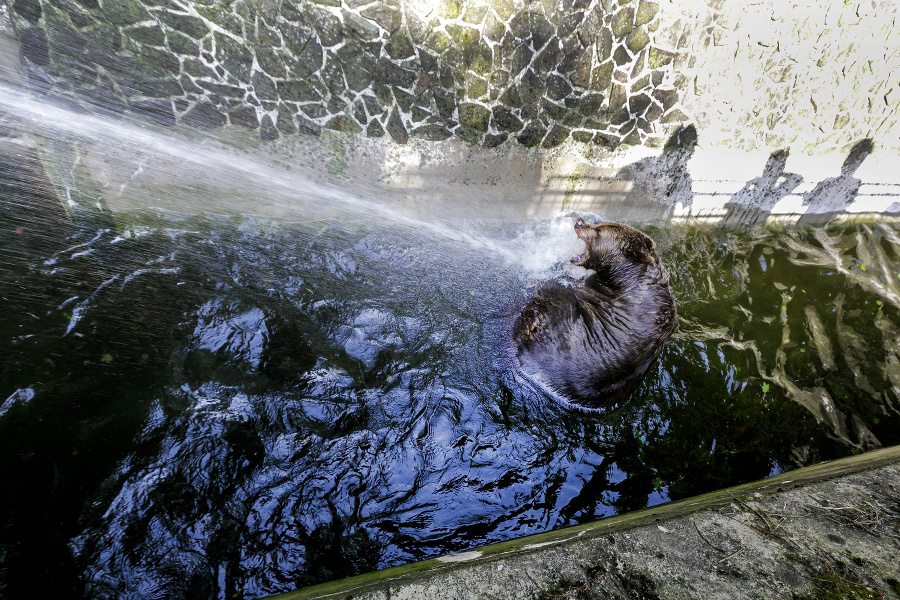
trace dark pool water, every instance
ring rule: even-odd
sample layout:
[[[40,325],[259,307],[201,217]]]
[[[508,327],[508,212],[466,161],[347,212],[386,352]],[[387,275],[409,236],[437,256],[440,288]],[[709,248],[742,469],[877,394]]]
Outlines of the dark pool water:
[[[584,414],[560,406],[517,374],[510,347],[510,328],[518,310],[541,280],[575,281],[585,273],[567,263],[578,244],[571,229],[576,214],[511,222],[449,222],[444,225],[499,244],[505,253],[446,240],[415,228],[341,221],[295,225],[240,218],[136,214],[131,223],[77,232],[62,219],[36,228],[26,214],[6,211],[0,226],[2,320],[0,345],[0,595],[12,599],[41,593],[93,598],[251,598],[658,504],[900,441],[900,228],[890,224],[849,224],[826,228],[730,230],[696,226],[639,226],[657,240],[678,304],[680,328],[627,406],[607,414]]]

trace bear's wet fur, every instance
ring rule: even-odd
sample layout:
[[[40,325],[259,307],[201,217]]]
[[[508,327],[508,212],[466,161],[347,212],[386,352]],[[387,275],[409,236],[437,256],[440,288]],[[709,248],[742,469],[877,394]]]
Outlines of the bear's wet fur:
[[[586,245],[585,252],[572,258],[572,263],[593,271],[582,287],[572,288],[553,283],[545,285],[537,291],[518,317],[513,330],[520,365],[527,375],[535,376],[569,402],[587,409],[603,409],[615,407],[625,400],[639,384],[677,326],[675,303],[669,288],[667,273],[660,262],[653,239],[628,225],[613,223],[586,224],[581,218],[575,222],[575,233]]]

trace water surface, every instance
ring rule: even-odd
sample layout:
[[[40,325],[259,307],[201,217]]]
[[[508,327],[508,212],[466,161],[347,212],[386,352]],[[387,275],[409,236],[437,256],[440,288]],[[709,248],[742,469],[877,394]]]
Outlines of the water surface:
[[[0,490],[0,591],[10,598],[32,594],[37,581],[50,593],[98,598],[251,598],[625,512],[900,441],[900,344],[900,229],[890,224],[844,224],[827,228],[730,230],[710,227],[636,224],[656,239],[678,304],[679,329],[627,406],[608,414],[589,414],[564,408],[518,375],[510,342],[511,324],[533,288],[549,278],[576,285],[586,272],[567,263],[578,244],[571,227],[576,213],[515,221],[445,221],[439,227],[464,233],[454,241],[408,223],[332,220],[297,225],[243,217],[196,217],[149,211],[97,231],[75,231],[62,216],[45,228],[15,210],[3,212],[0,287],[6,313],[0,327]]]

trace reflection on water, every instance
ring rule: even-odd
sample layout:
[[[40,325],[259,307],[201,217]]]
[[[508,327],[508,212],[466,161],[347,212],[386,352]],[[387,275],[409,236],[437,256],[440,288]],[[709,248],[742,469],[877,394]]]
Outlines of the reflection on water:
[[[6,314],[0,327],[3,349],[0,388],[0,515],[0,590],[9,598],[31,594],[37,580],[50,592],[91,597],[249,598],[610,515],[747,481],[801,465],[900,442],[900,275],[900,230],[891,225],[844,225],[826,229],[736,231],[689,227],[643,228],[657,240],[678,304],[680,328],[627,406],[601,416],[564,409],[516,375],[508,331],[530,290],[543,279],[573,280],[583,274],[566,260],[578,244],[572,231],[573,215],[516,222],[449,223],[470,236],[498,241],[520,261],[436,238],[420,230],[330,223],[318,230],[240,219],[135,217],[136,225],[81,238],[61,227],[53,238],[6,217],[2,224],[4,272],[0,287]]]

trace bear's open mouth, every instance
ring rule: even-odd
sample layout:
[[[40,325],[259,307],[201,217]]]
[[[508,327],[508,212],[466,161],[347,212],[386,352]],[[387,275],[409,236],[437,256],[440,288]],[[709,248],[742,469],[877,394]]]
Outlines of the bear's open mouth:
[[[583,263],[587,256],[587,249],[581,253],[573,255],[573,257],[569,261],[574,264],[579,265]]]
[[[580,265],[586,260],[588,253],[588,244],[583,235],[587,228],[587,227],[583,220],[579,218],[574,225],[575,232],[578,238],[585,242],[586,246],[584,251],[579,254],[575,253],[570,260],[571,264]]]

